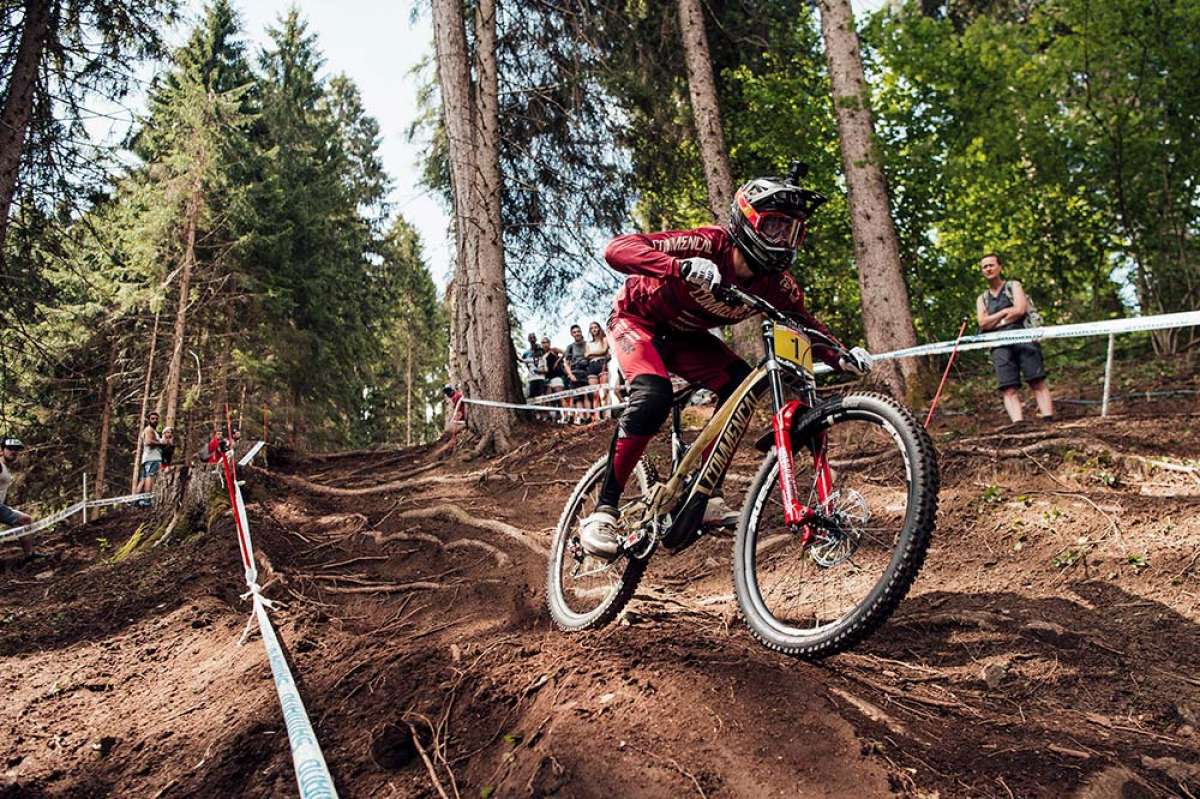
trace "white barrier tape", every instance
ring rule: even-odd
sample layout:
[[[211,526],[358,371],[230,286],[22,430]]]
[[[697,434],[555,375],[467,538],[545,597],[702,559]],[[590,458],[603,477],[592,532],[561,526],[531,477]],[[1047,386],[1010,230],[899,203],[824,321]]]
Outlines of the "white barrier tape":
[[[254,613],[257,618],[287,730],[299,792],[301,799],[337,799],[337,793],[321,749],[277,637],[265,609],[265,599],[255,592],[254,597]]]
[[[1194,326],[1200,326],[1200,311],[1186,312],[1034,328],[999,331],[963,337],[958,347],[960,351],[980,349],[1050,339],[1101,336]],[[887,360],[947,353],[953,349],[954,341],[944,341],[873,355],[874,360]]]
[[[0,542],[11,541],[45,530],[77,513],[82,512],[85,508],[94,508],[120,504],[128,504],[141,500],[150,499],[153,495],[149,493],[144,493],[104,499],[92,500],[85,502],[81,501],[55,513],[37,520],[27,525],[16,527],[0,532]]]
[[[589,413],[596,413],[625,408],[625,403],[610,405],[599,408],[564,407],[531,405],[527,404],[509,403],[490,400],[483,400],[464,398],[460,402],[467,404],[522,410],[568,414]]]
[[[538,404],[564,398],[571,398],[599,392],[611,388],[606,384],[590,384],[590,385],[577,388],[564,390],[540,395],[529,400],[530,403]]]
[[[143,500],[149,500],[153,499],[153,492],[147,492],[117,497],[89,500],[87,503],[87,508],[93,508],[104,507],[121,504],[129,504]]]
[[[1101,336],[1194,326],[1200,326],[1200,311],[1194,311],[1091,322],[994,332],[962,337],[957,346],[959,352],[1050,339]],[[462,402],[493,407],[564,413],[597,413],[626,407],[623,403],[597,409],[519,404],[463,398]],[[954,350],[956,341],[948,340],[885,353],[872,354],[873,361],[881,361],[948,353]],[[551,399],[612,389],[607,386],[589,386],[549,395],[542,395],[529,402],[543,402]],[[815,364],[814,374],[826,374],[834,371],[827,364]]]
[[[265,445],[265,441],[260,440],[256,442],[254,446],[249,450],[237,464],[239,466],[246,466]]]
[[[244,596],[252,597],[254,617],[257,621],[267,655],[288,734],[300,799],[337,799],[337,793],[321,749],[281,647],[266,610],[271,604],[263,595],[257,581],[257,571],[245,506],[230,452],[223,457],[224,475],[235,513],[235,519],[248,592]]]

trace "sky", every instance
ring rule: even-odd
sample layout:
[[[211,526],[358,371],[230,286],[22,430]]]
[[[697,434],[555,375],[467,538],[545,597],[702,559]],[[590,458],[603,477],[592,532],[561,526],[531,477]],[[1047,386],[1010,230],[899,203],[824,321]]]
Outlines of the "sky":
[[[390,203],[420,232],[427,262],[440,291],[448,282],[453,249],[447,208],[420,185],[420,164],[427,142],[408,139],[408,129],[419,114],[416,99],[420,82],[433,74],[428,70],[420,77],[412,71],[430,58],[432,47],[432,23],[426,0],[235,0],[253,54],[267,42],[267,30],[294,5],[299,8],[325,57],[326,77],[345,72],[358,86],[367,112],[379,121],[381,136],[380,156],[392,180]],[[529,327],[547,331],[556,344],[565,344],[569,338],[558,302],[552,310],[517,308],[517,314]],[[104,138],[106,124],[110,135],[119,136],[127,126],[118,121],[144,104],[144,97],[132,97],[112,122],[97,119],[91,127],[94,134]],[[202,0],[187,0],[183,20],[167,37],[174,44],[181,45],[204,7]],[[851,0],[857,15],[879,8],[886,0]],[[603,311],[590,313],[580,308],[581,318],[602,318]],[[147,64],[143,76],[148,79],[155,68]]]

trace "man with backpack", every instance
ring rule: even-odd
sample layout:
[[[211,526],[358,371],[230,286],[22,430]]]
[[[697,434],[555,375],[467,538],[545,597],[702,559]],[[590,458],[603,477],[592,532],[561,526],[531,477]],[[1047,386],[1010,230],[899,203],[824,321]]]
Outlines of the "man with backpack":
[[[1046,380],[1046,375],[1040,345],[1035,342],[1024,342],[993,347],[991,354],[1005,408],[1013,423],[1023,422],[1022,402],[1018,390],[1023,378],[1035,396],[1039,420],[1049,422],[1054,420],[1053,402]],[[1043,326],[1040,317],[1018,281],[1005,279],[1002,274],[1002,261],[996,253],[989,253],[980,260],[980,267],[989,287],[977,297],[977,318],[981,333]]]

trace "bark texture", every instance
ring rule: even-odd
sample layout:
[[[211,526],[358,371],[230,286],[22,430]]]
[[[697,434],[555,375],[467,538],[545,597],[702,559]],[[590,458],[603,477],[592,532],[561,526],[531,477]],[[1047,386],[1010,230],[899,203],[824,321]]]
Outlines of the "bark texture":
[[[50,0],[25,0],[20,42],[8,81],[8,89],[0,116],[0,260],[2,260],[23,149],[32,113],[34,91],[42,57],[50,31],[55,4]]]
[[[678,0],[680,33],[688,76],[689,93],[709,198],[709,207],[715,223],[721,224],[729,215],[734,190],[732,173],[723,134],[719,102],[715,84],[703,13],[699,0]]]
[[[102,410],[100,428],[98,436],[96,475],[93,495],[97,498],[103,498],[107,496],[106,483],[110,433],[113,404],[113,386],[116,376],[116,368],[119,351],[118,338],[114,332],[111,339],[108,363],[101,388],[102,402]]]
[[[715,224],[723,224],[729,217],[735,187],[723,133],[720,111],[702,7],[699,0],[678,0],[680,33],[688,76],[689,94],[709,199],[709,209]],[[731,326],[731,344],[736,353],[750,362],[756,361],[761,350],[758,319],[753,317]]]
[[[133,459],[133,471],[131,479],[130,492],[136,491],[140,475],[142,450],[140,436],[146,424],[151,386],[158,336],[160,317],[160,312],[156,311],[153,324],[150,342],[137,431],[138,435],[135,445]]]
[[[456,267],[451,289],[451,367],[454,380],[467,397],[517,401],[519,393],[509,328],[501,220],[501,179],[499,156],[498,84],[496,54],[496,0],[481,0],[476,8],[474,78],[466,40],[463,4],[458,0],[433,0],[436,56],[449,149],[456,241]],[[511,447],[513,415],[509,410],[472,406],[468,413],[468,426],[480,436],[479,449],[507,450]]]
[[[201,203],[202,184],[198,174],[192,185],[185,216],[185,237],[183,259],[179,277],[179,288],[172,351],[168,369],[163,419],[163,427],[175,427],[179,391],[181,382],[183,352],[186,338],[190,283],[195,264],[195,242]]]
[[[903,276],[897,236],[891,215],[886,183],[875,135],[857,33],[849,0],[820,0],[821,22],[848,194],[864,324],[868,347],[873,351],[881,352],[913,346],[916,342],[907,289]],[[878,369],[895,396],[904,398],[922,390],[919,363],[912,359],[881,363]]]

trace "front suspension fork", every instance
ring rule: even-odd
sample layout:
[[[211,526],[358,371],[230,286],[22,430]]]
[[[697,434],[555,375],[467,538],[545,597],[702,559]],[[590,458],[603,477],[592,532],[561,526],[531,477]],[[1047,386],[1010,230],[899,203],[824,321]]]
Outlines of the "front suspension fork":
[[[815,510],[800,501],[796,484],[791,436],[792,422],[797,411],[805,407],[797,400],[790,400],[772,418],[779,476],[779,483],[782,494],[785,520],[790,527],[802,529],[802,543],[807,544],[813,534],[809,524],[816,514]],[[809,447],[813,461],[817,499],[823,506],[833,492],[832,477],[826,450],[826,432],[822,431],[814,434]]]

